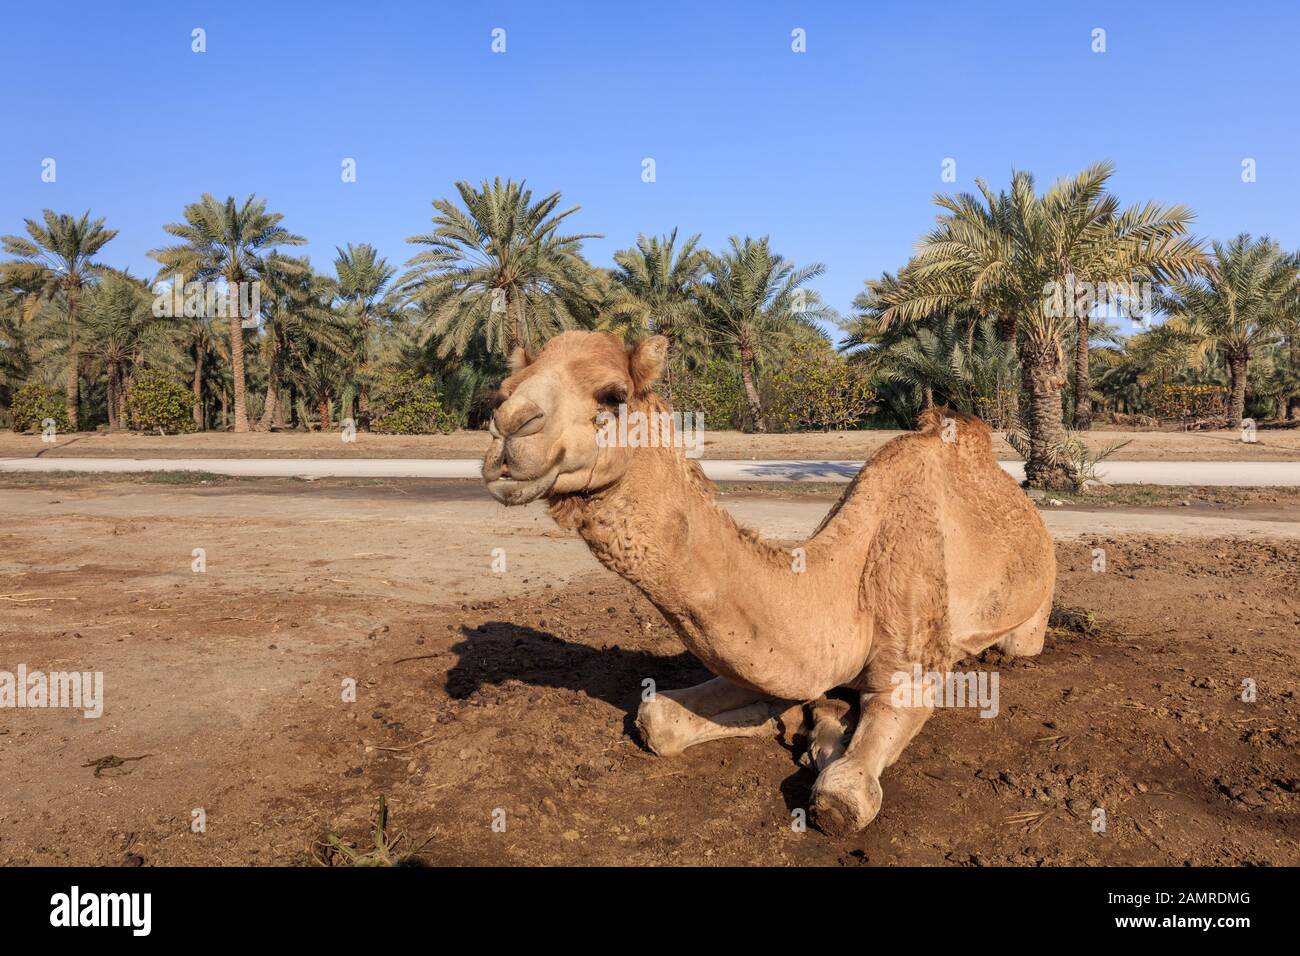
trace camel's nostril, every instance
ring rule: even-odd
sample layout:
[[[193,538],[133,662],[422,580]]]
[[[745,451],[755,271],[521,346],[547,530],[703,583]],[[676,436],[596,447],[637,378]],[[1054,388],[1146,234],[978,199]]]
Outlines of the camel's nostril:
[[[541,408],[531,401],[522,401],[517,404],[512,402],[502,406],[493,416],[493,423],[496,430],[503,439],[522,438],[541,432],[545,424],[545,414]]]
[[[544,426],[545,419],[545,415],[539,410],[531,417],[524,421],[512,430],[511,435],[512,438],[520,438],[529,436],[540,432]]]

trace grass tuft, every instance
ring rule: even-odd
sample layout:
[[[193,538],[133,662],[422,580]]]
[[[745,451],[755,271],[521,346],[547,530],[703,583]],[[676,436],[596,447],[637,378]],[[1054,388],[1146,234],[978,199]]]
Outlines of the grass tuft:
[[[346,842],[336,835],[330,834],[312,844],[311,853],[313,861],[320,865],[330,867],[366,867],[421,866],[425,863],[417,855],[432,838],[427,839],[417,847],[407,852],[397,854],[397,849],[406,836],[398,831],[390,837],[388,832],[389,822],[386,798],[380,795],[372,833],[372,846],[364,850],[353,844]]]
[[[1099,624],[1095,613],[1086,609],[1061,605],[1053,605],[1049,620],[1049,627],[1056,630],[1062,630],[1082,634],[1086,636],[1098,636],[1100,632]]]

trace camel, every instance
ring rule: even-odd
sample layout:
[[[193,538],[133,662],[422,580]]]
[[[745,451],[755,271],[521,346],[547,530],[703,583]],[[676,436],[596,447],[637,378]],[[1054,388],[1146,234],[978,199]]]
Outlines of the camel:
[[[695,687],[645,694],[635,722],[647,748],[668,758],[706,740],[787,732],[800,714],[811,714],[810,759],[817,772],[808,813],[822,831],[835,836],[855,832],[875,819],[882,803],[881,773],[896,760],[933,712],[932,699],[919,692],[901,702],[895,689],[994,645],[1009,656],[1037,655],[1043,646],[1055,579],[1054,549],[1035,506],[993,457],[990,427],[962,413],[932,410],[922,415],[920,430],[891,440],[866,464],[809,540],[796,550],[777,546],[738,526],[714,501],[712,486],[696,463],[667,441],[615,444],[601,440],[602,412],[658,414],[669,410],[652,388],[663,369],[668,342],[656,335],[629,346],[613,333],[570,331],[552,338],[537,355],[517,350],[498,393],[482,472],[487,492],[506,506],[544,500],[559,526],[577,531],[600,562],[632,583],[656,606],[684,644],[716,677]],[[856,727],[839,696],[847,693],[858,703]]]

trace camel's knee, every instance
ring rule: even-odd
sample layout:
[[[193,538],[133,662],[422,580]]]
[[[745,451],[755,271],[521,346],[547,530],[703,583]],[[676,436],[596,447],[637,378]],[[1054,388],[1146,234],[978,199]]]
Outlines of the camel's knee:
[[[895,706],[888,696],[867,691],[862,694],[859,719],[846,753],[823,769],[812,788],[812,817],[819,827],[829,835],[840,836],[854,832],[869,824],[879,812],[883,797],[879,779],[884,769],[893,763],[922,727],[932,712],[929,705],[911,707]]]
[[[1044,625],[1032,630],[1017,630],[1000,641],[997,646],[1002,653],[1011,657],[1028,657],[1037,656],[1042,650],[1044,645],[1046,626]]]
[[[1001,652],[1009,656],[1018,657],[1036,656],[1042,651],[1051,610],[1051,597],[1034,616],[1013,630],[998,642],[997,646]]]

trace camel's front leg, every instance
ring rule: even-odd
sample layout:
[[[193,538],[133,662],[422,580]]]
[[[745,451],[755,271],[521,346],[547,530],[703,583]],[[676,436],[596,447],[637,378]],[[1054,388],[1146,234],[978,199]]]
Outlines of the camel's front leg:
[[[810,708],[812,726],[809,736],[808,757],[815,770],[820,773],[844,755],[852,735],[852,715],[850,702],[839,697],[826,695],[813,702]]]
[[[689,746],[720,738],[758,735],[777,732],[784,705],[761,694],[741,687],[720,676],[697,686],[673,691],[658,691],[639,707],[636,723],[643,740],[652,751],[661,756],[676,756]]]
[[[860,719],[846,752],[821,772],[812,788],[812,815],[818,826],[829,835],[842,836],[857,831],[872,821],[880,809],[883,793],[878,779],[884,769],[894,762],[932,713],[933,708],[921,706],[902,707],[894,704],[889,693],[863,692]]]

